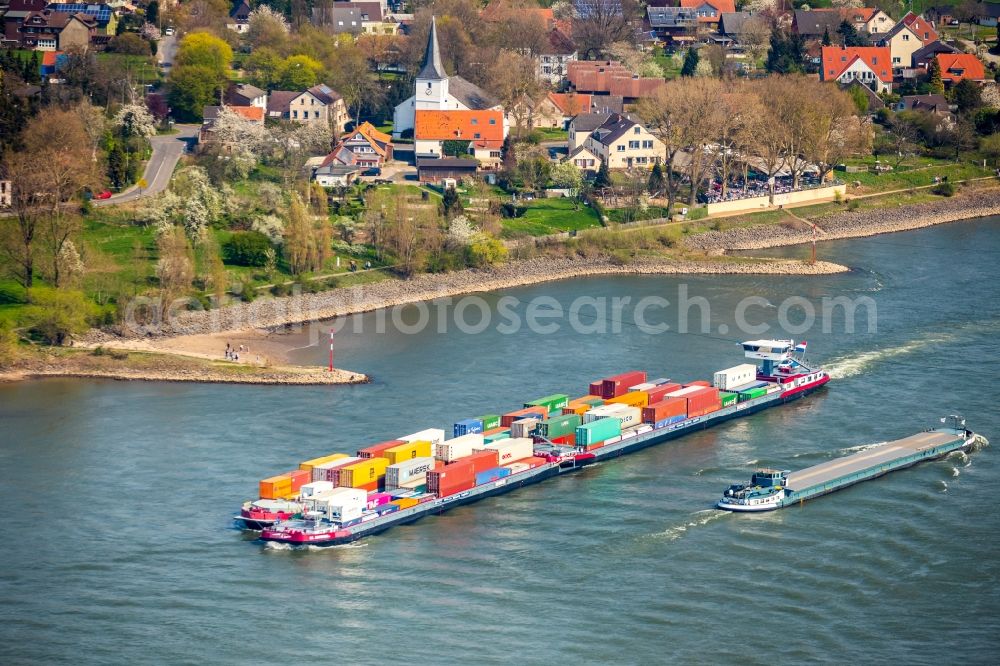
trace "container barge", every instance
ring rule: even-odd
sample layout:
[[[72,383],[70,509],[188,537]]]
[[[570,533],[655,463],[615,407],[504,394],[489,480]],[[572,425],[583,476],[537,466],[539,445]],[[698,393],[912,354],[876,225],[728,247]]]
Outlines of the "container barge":
[[[749,483],[731,485],[717,504],[718,508],[736,512],[759,512],[775,510],[812,499],[928,460],[938,459],[954,451],[971,449],[986,444],[985,438],[965,428],[965,421],[952,415],[953,427],[938,428],[872,447],[860,452],[797,471],[759,470],[753,474]]]
[[[491,415],[455,422],[451,439],[445,439],[443,430],[431,429],[358,450],[355,457],[342,452],[303,462],[298,470],[260,481],[260,499],[245,503],[235,519],[244,529],[261,530],[260,539],[266,542],[321,546],[345,544],[429,516],[617,457],[804,397],[829,382],[829,374],[805,360],[805,345],[789,340],[753,340],[742,344],[746,358],[755,361],[714,373],[712,382],[675,383],[668,379],[648,380],[646,372],[632,371],[591,383],[588,395],[572,400],[561,393],[525,403],[523,408],[503,415]]]

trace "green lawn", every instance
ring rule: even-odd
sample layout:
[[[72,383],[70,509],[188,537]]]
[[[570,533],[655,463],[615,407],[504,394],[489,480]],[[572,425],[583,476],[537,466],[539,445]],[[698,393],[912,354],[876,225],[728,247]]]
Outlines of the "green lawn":
[[[503,220],[503,235],[507,237],[524,234],[533,235],[544,235],[566,231],[586,229],[600,226],[598,215],[589,207],[579,204],[579,211],[575,200],[567,198],[534,199],[526,204],[527,210],[522,217]]]
[[[161,79],[161,75],[151,56],[141,56],[102,52],[96,55],[97,59],[106,62],[116,62],[128,73],[134,75],[136,82],[140,84],[149,84],[156,83]]]
[[[568,130],[560,128],[537,128],[532,132],[536,132],[541,135],[541,141],[568,141]]]

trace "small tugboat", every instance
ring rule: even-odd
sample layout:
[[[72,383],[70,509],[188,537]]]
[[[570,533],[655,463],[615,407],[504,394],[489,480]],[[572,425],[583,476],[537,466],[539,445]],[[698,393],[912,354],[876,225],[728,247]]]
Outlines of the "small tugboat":
[[[788,471],[780,471],[769,469],[763,469],[754,472],[749,483],[745,484],[733,484],[725,491],[722,499],[718,504],[719,508],[743,512],[766,511],[780,508],[782,501],[785,497],[785,482]]]
[[[271,527],[277,522],[291,519],[302,513],[303,507],[300,503],[288,500],[272,499],[260,499],[252,501],[248,501],[243,504],[239,515],[234,516],[234,520],[244,529],[258,531]]]

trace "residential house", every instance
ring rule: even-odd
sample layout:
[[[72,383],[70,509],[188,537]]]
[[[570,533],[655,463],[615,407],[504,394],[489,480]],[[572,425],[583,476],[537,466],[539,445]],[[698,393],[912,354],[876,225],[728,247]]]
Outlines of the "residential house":
[[[961,53],[958,49],[943,41],[937,40],[923,46],[912,54],[912,65],[914,69],[919,69],[926,70],[931,62],[935,59],[938,54],[952,54]]]
[[[465,110],[417,110],[415,116],[414,141],[414,151],[417,159],[433,157],[440,158],[444,156],[444,142],[449,141],[469,141],[469,150],[482,164],[483,168],[489,169],[498,167],[501,159],[501,148],[506,135],[506,126],[503,112],[496,110],[475,111]]]
[[[304,91],[272,91],[267,97],[266,108],[268,117],[305,123],[327,123],[334,132],[341,132],[350,120],[342,96],[324,84],[319,84]]]
[[[576,47],[572,40],[556,27],[548,33],[548,38],[540,53],[535,55],[536,69],[536,75],[538,79],[555,87],[561,85],[567,74],[568,63],[578,60],[578,55]]]
[[[338,164],[325,164],[313,170],[312,180],[325,188],[336,188],[347,187],[356,181],[362,170],[361,167]]]
[[[753,15],[753,13],[748,11],[742,11],[740,12],[725,12],[720,16],[719,27],[719,33],[726,36],[730,37],[738,42],[745,30],[746,25]]]
[[[835,81],[844,86],[856,81],[862,83],[878,93],[891,91],[893,76],[890,51],[888,47],[860,47],[824,46],[821,51],[821,61],[820,78],[824,81]]]
[[[239,106],[243,107],[252,106],[267,110],[267,92],[249,84],[238,83],[230,85],[225,94],[225,104],[232,106]]]
[[[601,158],[586,145],[580,145],[570,153],[564,161],[568,161],[580,170],[584,172],[585,178],[594,174],[600,169],[601,163]]]
[[[588,93],[596,95],[609,95],[622,97],[626,104],[633,103],[639,99],[650,95],[665,83],[665,79],[653,77],[639,77],[618,61],[577,61],[569,63],[567,77],[573,90],[579,93]]]
[[[651,6],[647,7],[646,22],[649,26],[650,31],[658,38],[669,43],[694,42],[698,27],[698,17],[695,9],[676,6]]]
[[[814,10],[794,10],[793,29],[796,34],[806,39],[821,40],[826,33],[831,39],[836,40],[837,31],[844,19],[839,10],[833,9],[818,9]]]
[[[878,8],[870,7],[846,8],[841,9],[842,15],[859,33],[873,35],[888,32],[893,26],[895,22],[886,12]]]
[[[203,121],[199,133],[198,141],[200,150],[215,142],[214,132],[217,119],[224,108],[236,113],[251,122],[262,124],[265,118],[265,109],[254,106],[230,106],[207,106],[203,108]],[[227,150],[230,146],[224,146]]]
[[[12,180],[0,180],[0,208],[10,207],[12,204]]]
[[[614,112],[621,113],[624,109],[623,99],[617,96],[605,95],[600,96],[571,92],[565,93],[549,93],[546,98],[559,113],[560,120],[559,127],[567,129],[571,120],[582,113],[602,112],[609,114]]]
[[[45,8],[57,12],[73,14],[84,14],[92,18],[96,24],[96,34],[110,37],[116,35],[119,21],[118,13],[109,4],[83,3],[52,3]]]
[[[591,133],[585,143],[587,150],[607,165],[609,169],[650,168],[661,160],[664,154],[664,144],[637,122],[624,115],[612,113],[605,122]]]
[[[900,21],[887,33],[879,36],[878,46],[889,47],[893,68],[897,70],[912,67],[913,63],[913,53],[923,47],[923,43],[918,35],[906,24]]]
[[[227,28],[241,34],[246,33],[249,29],[249,20],[251,12],[250,6],[246,0],[239,0],[233,7],[226,22]]]
[[[439,183],[448,179],[460,180],[475,177],[479,168],[479,163],[476,159],[466,158],[418,158],[416,162],[418,177],[418,181],[422,183]]]
[[[388,161],[392,159],[392,143],[389,135],[379,131],[370,123],[366,121],[352,131],[345,134],[331,152],[326,157],[320,166],[325,167],[330,165],[351,166],[362,169],[375,168],[380,168]]]
[[[496,99],[478,87],[459,76],[447,76],[441,60],[436,29],[436,19],[432,18],[432,22],[428,37],[423,64],[415,79],[414,95],[397,105],[394,111],[393,137],[397,138],[414,129],[416,112],[421,111],[498,111],[503,117],[503,107]]]
[[[20,46],[21,40],[20,28],[26,18],[32,13],[44,10],[47,4],[47,0],[11,0],[7,10],[3,15],[3,36],[2,45],[9,48],[16,48]]]
[[[943,95],[931,94],[927,95],[918,95],[904,96],[895,104],[894,108],[897,112],[906,111],[925,111],[939,115],[951,115],[951,107],[947,99]]]
[[[990,27],[996,27],[1000,21],[1000,3],[994,2],[980,2],[976,7],[976,19],[979,25]]]
[[[96,21],[90,16],[80,13],[73,14],[47,9],[30,13],[20,26],[20,47],[42,51],[64,51],[71,49],[87,50],[91,41],[97,30]]]
[[[394,20],[387,20],[386,8],[381,2],[361,1],[339,1],[331,3],[318,4],[313,7],[311,17],[312,23],[329,31],[334,34],[346,33],[356,35],[364,33],[373,34],[396,34],[399,29],[399,23]]]
[[[906,25],[916,34],[923,44],[927,44],[932,42],[938,40],[939,36],[931,23],[921,16],[916,15],[912,12],[909,12],[899,21]]]
[[[680,7],[694,12],[699,32],[717,32],[722,13],[732,13],[736,11],[734,0],[680,0]]]
[[[585,112],[577,115],[569,122],[568,129],[568,152],[571,154],[579,147],[585,144],[591,133],[605,123],[615,113],[607,112]]]
[[[954,85],[963,80],[969,80],[981,83],[985,80],[985,69],[983,64],[975,55],[966,53],[948,54],[937,54],[936,59],[941,69],[942,81],[948,86]]]

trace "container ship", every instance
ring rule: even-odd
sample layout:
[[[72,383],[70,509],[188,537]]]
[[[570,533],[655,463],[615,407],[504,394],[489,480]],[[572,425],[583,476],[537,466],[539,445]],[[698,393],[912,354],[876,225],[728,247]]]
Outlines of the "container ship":
[[[333,453],[302,462],[296,470],[260,481],[258,499],[245,503],[235,521],[246,529],[259,530],[262,541],[301,545],[335,545],[349,543],[399,525],[569,472],[803,397],[829,382],[829,374],[805,360],[806,344],[787,340],[757,340],[741,343],[748,362],[713,373],[713,381],[674,382],[667,378],[649,379],[644,371],[630,371],[592,382],[586,395],[572,400],[568,394],[551,395],[524,403],[519,410],[458,420],[447,439],[444,430],[431,428],[347,453]]]
[[[929,460],[937,459],[957,450],[966,450],[987,444],[985,438],[965,428],[965,421],[957,416],[951,416],[941,422],[952,421],[951,427],[933,429],[901,439],[877,445],[860,452],[794,472],[765,469],[754,472],[749,483],[731,485],[717,504],[718,508],[736,512],[759,512],[775,510],[811,499]]]

